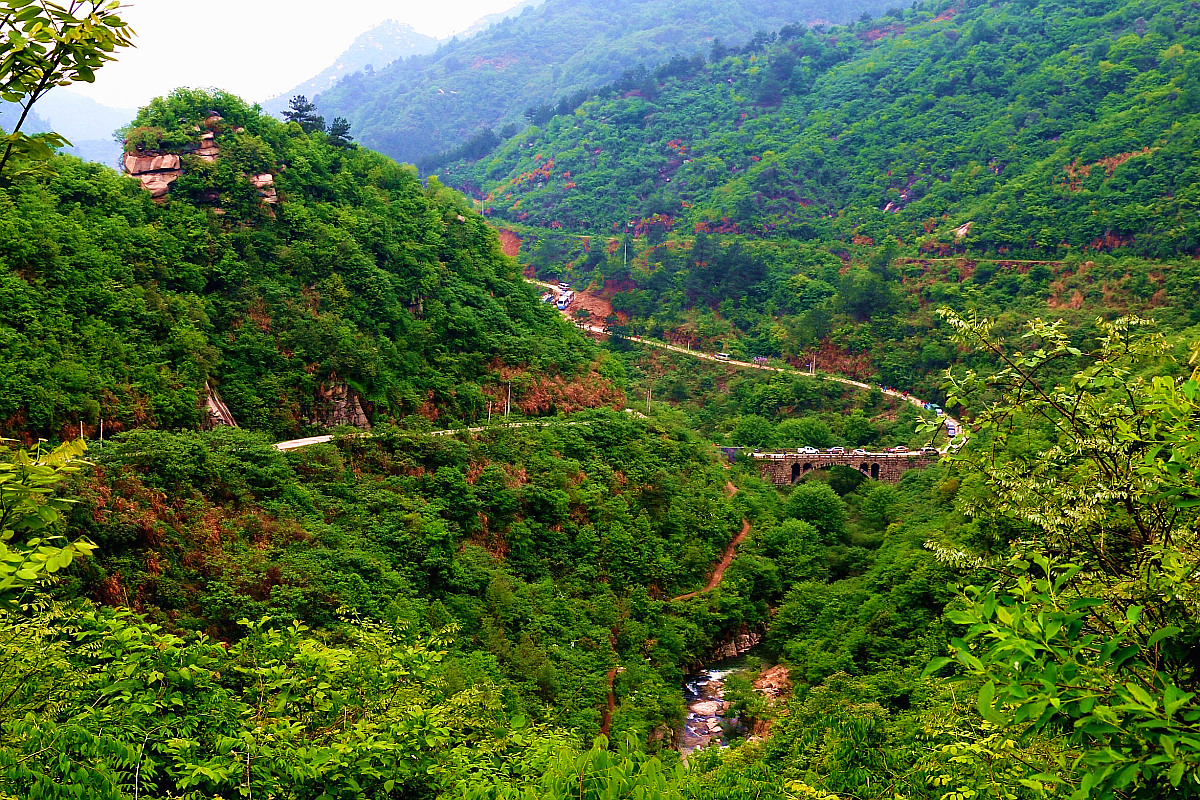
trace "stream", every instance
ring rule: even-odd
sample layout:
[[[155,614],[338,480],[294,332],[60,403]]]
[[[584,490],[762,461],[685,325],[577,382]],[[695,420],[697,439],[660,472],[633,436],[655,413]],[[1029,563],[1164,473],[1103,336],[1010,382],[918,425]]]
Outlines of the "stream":
[[[722,698],[724,680],[731,674],[758,670],[763,665],[761,647],[755,646],[740,654],[713,662],[697,672],[684,677],[683,692],[688,709],[686,720],[677,737],[678,749],[685,759],[688,753],[710,745],[726,746],[727,739],[738,733],[736,719],[724,717],[726,706]]]

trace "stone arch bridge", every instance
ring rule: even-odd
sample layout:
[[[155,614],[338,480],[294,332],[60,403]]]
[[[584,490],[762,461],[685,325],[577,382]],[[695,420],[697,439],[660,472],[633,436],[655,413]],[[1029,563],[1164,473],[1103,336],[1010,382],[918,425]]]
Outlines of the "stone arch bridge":
[[[898,482],[905,471],[912,469],[922,469],[936,463],[941,454],[926,451],[920,452],[851,454],[847,453],[824,453],[808,454],[792,452],[769,452],[748,454],[757,463],[761,477],[778,485],[788,485],[794,483],[813,470],[822,469],[835,465],[842,465],[858,471],[868,477],[886,482]]]

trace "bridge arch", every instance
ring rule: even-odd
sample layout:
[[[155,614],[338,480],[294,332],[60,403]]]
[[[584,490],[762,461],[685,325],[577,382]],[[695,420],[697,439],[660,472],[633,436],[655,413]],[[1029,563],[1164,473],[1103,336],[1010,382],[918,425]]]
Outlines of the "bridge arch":
[[[777,452],[772,454],[755,453],[753,457],[760,460],[758,466],[763,477],[779,485],[795,484],[811,471],[838,466],[857,472],[865,478],[895,483],[906,470],[924,468],[936,462],[936,453],[921,452],[913,453],[873,453],[856,455],[836,453],[802,454]]]

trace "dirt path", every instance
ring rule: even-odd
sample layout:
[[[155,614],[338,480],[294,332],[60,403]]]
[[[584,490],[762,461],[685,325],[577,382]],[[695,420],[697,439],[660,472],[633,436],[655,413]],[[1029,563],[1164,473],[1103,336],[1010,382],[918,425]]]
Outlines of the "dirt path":
[[[689,599],[705,592],[710,591],[719,585],[726,570],[730,565],[736,554],[736,548],[748,535],[751,529],[749,521],[743,519],[743,525],[741,530],[727,548],[725,554],[713,573],[704,589],[688,593],[672,598],[671,602]]]
[[[600,734],[609,737],[612,717],[616,709],[616,704],[614,688],[615,678],[620,669],[615,667],[608,670],[606,677],[606,683],[607,687],[606,704],[601,713],[601,723]]]

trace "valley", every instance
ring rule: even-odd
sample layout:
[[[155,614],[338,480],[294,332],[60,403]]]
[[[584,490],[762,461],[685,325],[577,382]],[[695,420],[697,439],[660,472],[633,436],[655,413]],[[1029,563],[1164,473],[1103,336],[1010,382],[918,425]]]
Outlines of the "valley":
[[[5,110],[0,182],[0,800],[223,798],[482,800],[899,800],[1200,797],[1200,437],[1200,243],[1197,239],[1200,11],[1186,3],[1131,0],[880,3],[544,0],[521,5],[442,43],[397,22],[367,32],[334,65],[274,104],[282,119],[223,89],[179,88],[146,104],[118,133],[122,172],[74,157],[31,111],[27,130]],[[85,81],[135,41],[118,8],[0,2],[0,80],[7,100],[41,110],[46,86]]]

